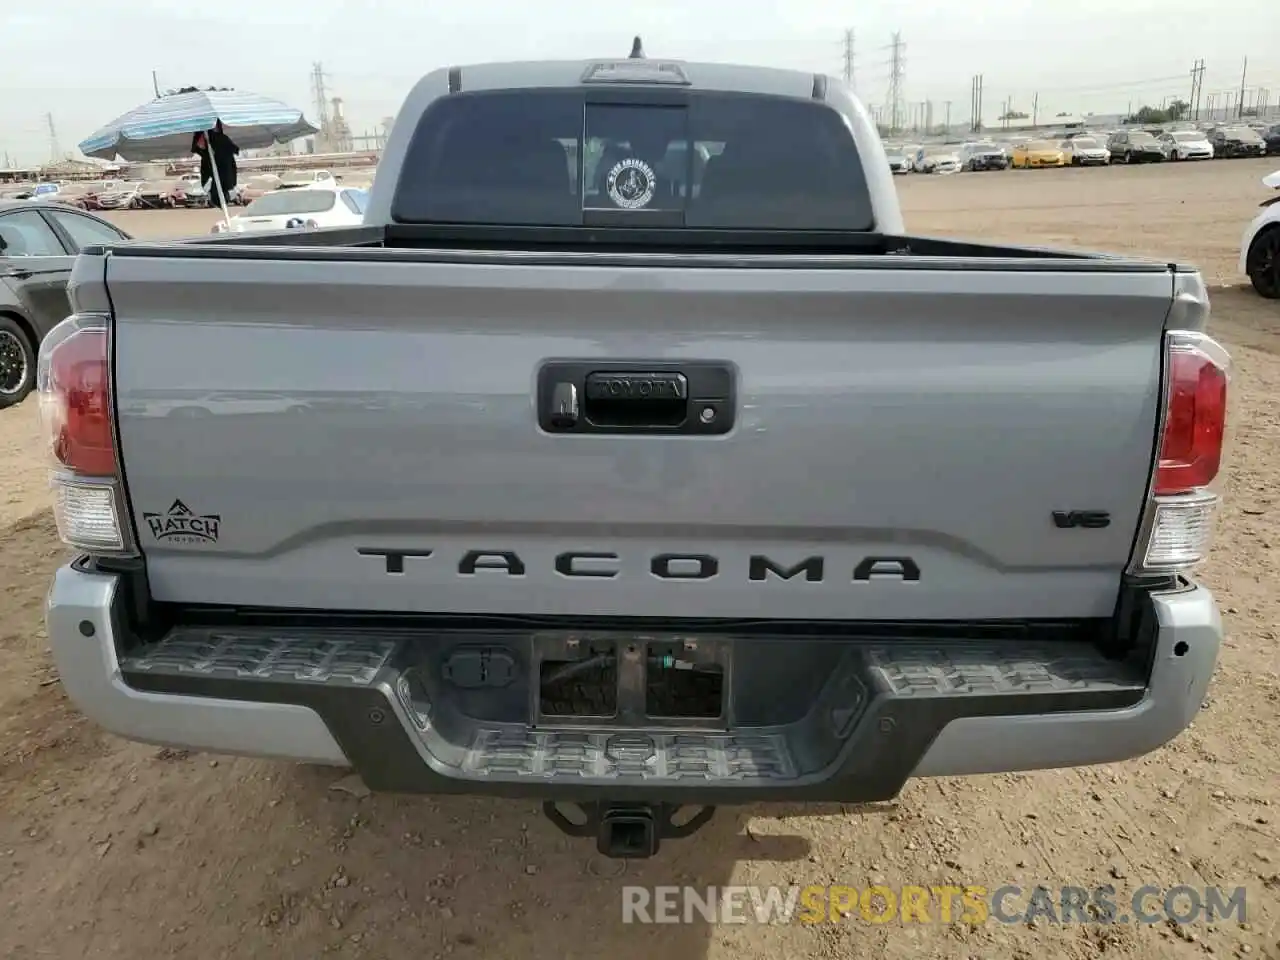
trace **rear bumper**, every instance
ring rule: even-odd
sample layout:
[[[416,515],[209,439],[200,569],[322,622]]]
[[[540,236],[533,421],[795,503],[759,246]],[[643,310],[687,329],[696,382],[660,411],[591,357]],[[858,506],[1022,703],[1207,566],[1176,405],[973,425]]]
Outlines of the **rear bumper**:
[[[373,790],[504,795],[586,801],[599,799],[725,803],[772,799],[861,802],[891,798],[913,776],[962,775],[1112,762],[1147,753],[1173,738],[1193,720],[1203,700],[1221,645],[1221,623],[1211,594],[1199,586],[1146,595],[1153,632],[1145,665],[1120,664],[1065,642],[847,644],[804,718],[794,724],[720,730],[535,730],[520,723],[480,722],[460,725],[444,702],[428,703],[400,658],[405,636],[388,630],[304,649],[274,632],[245,633],[228,642],[225,633],[203,628],[141,647],[127,626],[121,578],[68,566],[57,572],[47,600],[48,635],[63,685],[76,706],[101,726],[128,739],[206,751],[355,767]]]

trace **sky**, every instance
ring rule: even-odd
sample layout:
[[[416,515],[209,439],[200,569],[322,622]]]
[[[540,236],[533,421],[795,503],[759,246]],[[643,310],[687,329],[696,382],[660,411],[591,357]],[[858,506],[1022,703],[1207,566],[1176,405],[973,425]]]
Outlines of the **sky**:
[[[1118,112],[1190,93],[1193,62],[1204,59],[1204,96],[1239,90],[1246,56],[1246,104],[1265,88],[1272,104],[1280,100],[1280,5],[1271,0],[875,0],[844,4],[820,0],[542,0],[536,3],[507,0],[240,0],[113,0],[108,4],[79,0],[0,1],[0,165],[48,162],[55,146],[64,156],[98,127],[153,96],[153,69],[162,90],[187,85],[231,86],[282,99],[314,116],[311,64],[322,63],[328,96],[341,96],[354,135],[375,131],[421,75],[437,67],[497,60],[625,56],[638,33],[649,56],[769,65],[842,75],[845,29],[854,30],[854,87],[869,107],[887,103],[891,37],[898,30],[905,45],[903,91],[908,102],[932,100],[935,123],[944,120],[947,100],[956,125],[969,120],[971,77],[984,77],[984,113],[990,124],[1009,97],[1015,109],[1050,117],[1057,113]]]

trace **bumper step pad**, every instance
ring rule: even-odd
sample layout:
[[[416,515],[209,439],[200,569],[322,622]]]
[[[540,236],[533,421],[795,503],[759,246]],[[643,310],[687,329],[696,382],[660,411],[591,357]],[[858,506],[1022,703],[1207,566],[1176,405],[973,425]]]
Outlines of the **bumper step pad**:
[[[119,657],[124,682],[138,690],[246,701],[293,703],[315,709],[371,788],[409,792],[475,792],[610,798],[679,796],[693,786],[702,803],[731,802],[749,786],[755,799],[871,800],[893,797],[948,722],[969,716],[1010,716],[1124,708],[1140,701],[1145,693],[1144,671],[1135,664],[1108,660],[1089,645],[1073,641],[859,641],[831,638],[843,650],[838,663],[804,720],[775,727],[736,726],[728,730],[544,728],[465,717],[451,702],[425,703],[427,685],[411,681],[416,671],[439,670],[439,649],[457,637],[403,629],[177,627],[158,642]],[[485,640],[518,651],[529,635],[486,633]]]

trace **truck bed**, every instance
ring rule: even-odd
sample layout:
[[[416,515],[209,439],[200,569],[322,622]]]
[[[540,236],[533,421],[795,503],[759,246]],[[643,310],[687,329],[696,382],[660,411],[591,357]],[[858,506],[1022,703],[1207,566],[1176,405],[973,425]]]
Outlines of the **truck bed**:
[[[121,453],[153,599],[167,602],[399,612],[877,620],[1109,617],[1113,612],[1143,506],[1153,457],[1161,374],[1161,330],[1171,305],[1172,267],[1110,258],[1036,256],[994,246],[982,258],[932,255],[940,241],[905,241],[929,254],[686,253],[394,246],[391,233],[349,230],[345,247],[227,241],[117,247],[107,260]],[[539,426],[535,399],[539,368],[555,360],[680,367],[696,360],[721,364],[733,379],[737,418],[728,432],[708,436],[556,435]],[[176,538],[165,525],[176,511],[215,518],[215,538]]]

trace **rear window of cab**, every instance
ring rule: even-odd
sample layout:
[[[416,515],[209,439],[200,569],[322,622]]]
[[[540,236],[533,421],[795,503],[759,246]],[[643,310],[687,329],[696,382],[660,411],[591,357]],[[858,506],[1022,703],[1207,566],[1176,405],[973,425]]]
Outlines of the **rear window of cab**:
[[[602,102],[580,89],[458,93],[438,100],[425,111],[410,142],[392,204],[392,219],[405,224],[468,224],[542,226],[594,226],[866,231],[873,229],[873,211],[858,152],[845,118],[832,107],[816,101],[731,93],[689,92],[678,102]]]

